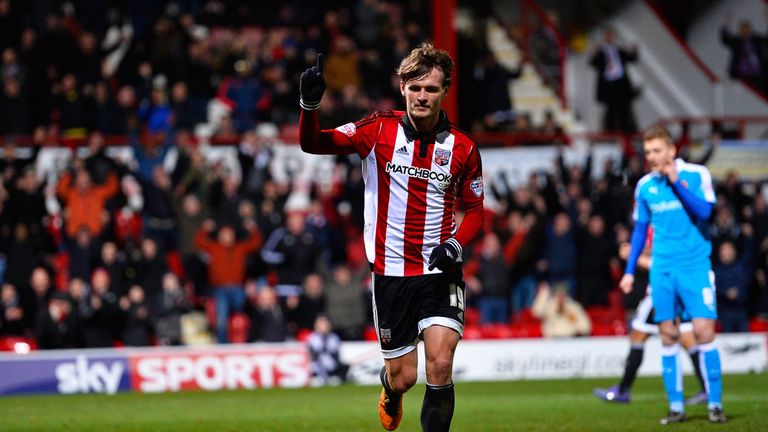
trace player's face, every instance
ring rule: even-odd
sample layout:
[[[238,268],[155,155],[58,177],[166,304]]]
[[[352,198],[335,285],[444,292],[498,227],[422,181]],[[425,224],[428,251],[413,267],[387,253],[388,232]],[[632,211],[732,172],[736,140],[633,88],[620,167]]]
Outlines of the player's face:
[[[655,138],[644,142],[644,150],[645,158],[651,170],[656,172],[660,172],[664,166],[674,162],[675,153],[675,149],[673,145],[669,145],[663,138]]]
[[[434,68],[426,76],[400,84],[401,92],[405,98],[407,111],[412,120],[416,122],[431,118],[437,119],[440,111],[442,101],[447,89],[443,86],[444,76],[443,72],[438,68]]]

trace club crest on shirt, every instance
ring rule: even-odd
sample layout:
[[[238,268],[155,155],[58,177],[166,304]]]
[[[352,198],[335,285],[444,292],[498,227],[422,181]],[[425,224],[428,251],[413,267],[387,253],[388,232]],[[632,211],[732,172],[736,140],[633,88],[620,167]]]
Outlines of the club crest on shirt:
[[[355,124],[350,122],[350,123],[345,124],[337,127],[336,130],[343,133],[349,137],[353,136],[356,132],[356,128]]]
[[[482,176],[481,176],[474,179],[470,185],[471,189],[476,196],[479,197],[483,195],[484,188]]]
[[[451,151],[446,149],[439,149],[439,148],[435,150],[434,156],[434,160],[438,165],[443,166],[447,165],[449,162],[451,154]]]
[[[382,343],[387,343],[391,342],[391,337],[392,337],[391,333],[391,329],[382,328],[381,330],[380,328],[380,338]]]

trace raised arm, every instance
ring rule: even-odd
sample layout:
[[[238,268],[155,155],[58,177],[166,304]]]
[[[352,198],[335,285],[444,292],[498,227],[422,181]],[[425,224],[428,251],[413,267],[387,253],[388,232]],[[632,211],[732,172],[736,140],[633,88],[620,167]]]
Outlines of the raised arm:
[[[314,154],[344,155],[356,152],[362,156],[366,155],[371,146],[364,145],[362,135],[357,133],[357,124],[350,123],[333,130],[321,130],[319,124],[318,111],[325,88],[325,81],[323,75],[323,69],[324,55],[319,53],[317,57],[317,64],[303,72],[300,78],[300,104],[301,110],[299,124],[299,140],[302,150],[307,153]]]

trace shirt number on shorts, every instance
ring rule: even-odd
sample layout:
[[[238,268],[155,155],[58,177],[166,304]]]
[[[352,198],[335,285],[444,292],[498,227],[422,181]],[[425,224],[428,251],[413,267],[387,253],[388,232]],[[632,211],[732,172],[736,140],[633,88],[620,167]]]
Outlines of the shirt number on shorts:
[[[455,283],[451,283],[449,286],[450,300],[450,307],[457,307],[464,311],[464,290]]]

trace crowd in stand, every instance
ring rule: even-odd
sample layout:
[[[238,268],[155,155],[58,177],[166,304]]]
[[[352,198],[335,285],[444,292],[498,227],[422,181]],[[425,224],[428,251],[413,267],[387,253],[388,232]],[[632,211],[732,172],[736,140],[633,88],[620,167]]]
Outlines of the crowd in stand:
[[[362,244],[362,176],[359,160],[338,157],[331,187],[313,183],[307,191],[272,176],[273,148],[257,125],[295,123],[298,115],[297,75],[320,52],[325,52],[328,93],[322,107],[322,121],[330,127],[358,118],[374,109],[393,108],[400,97],[390,79],[396,61],[424,36],[424,2],[340,1],[325,6],[299,1],[298,6],[241,2],[134,2],[131,10],[108,9],[98,1],[78,9],[50,10],[40,5],[0,0],[3,96],[0,100],[0,131],[7,137],[0,166],[0,284],[0,336],[33,336],[41,349],[182,343],[182,316],[205,307],[216,317],[211,324],[219,342],[229,341],[229,318],[237,311],[249,318],[248,341],[280,341],[303,337],[327,317],[342,340],[362,339],[371,321],[368,265]],[[591,158],[581,165],[565,166],[561,157],[554,173],[534,175],[527,184],[513,185],[503,176],[486,180],[498,206],[489,210],[484,236],[464,249],[470,302],[485,323],[509,323],[510,317],[534,307],[537,317],[570,320],[568,311],[607,305],[623,268],[617,248],[628,240],[633,188],[643,171],[640,158],[609,162],[601,178],[592,177]],[[710,227],[715,245],[714,261],[724,330],[744,331],[748,316],[768,313],[768,222],[765,184],[743,184],[735,173],[718,187],[718,204]],[[228,107],[211,134],[236,144],[239,176],[207,153],[192,130],[208,120],[206,107],[213,98]],[[85,152],[72,152],[66,166],[40,177],[37,162],[40,149],[61,137],[86,138]],[[104,136],[128,134],[131,155],[126,159],[110,154]],[[14,143],[14,134],[31,135],[30,153],[22,153]],[[582,319],[573,335],[590,333]],[[307,199],[301,206],[294,203],[298,193]],[[626,308],[645,291],[641,286]],[[553,335],[568,334],[551,325]]]

